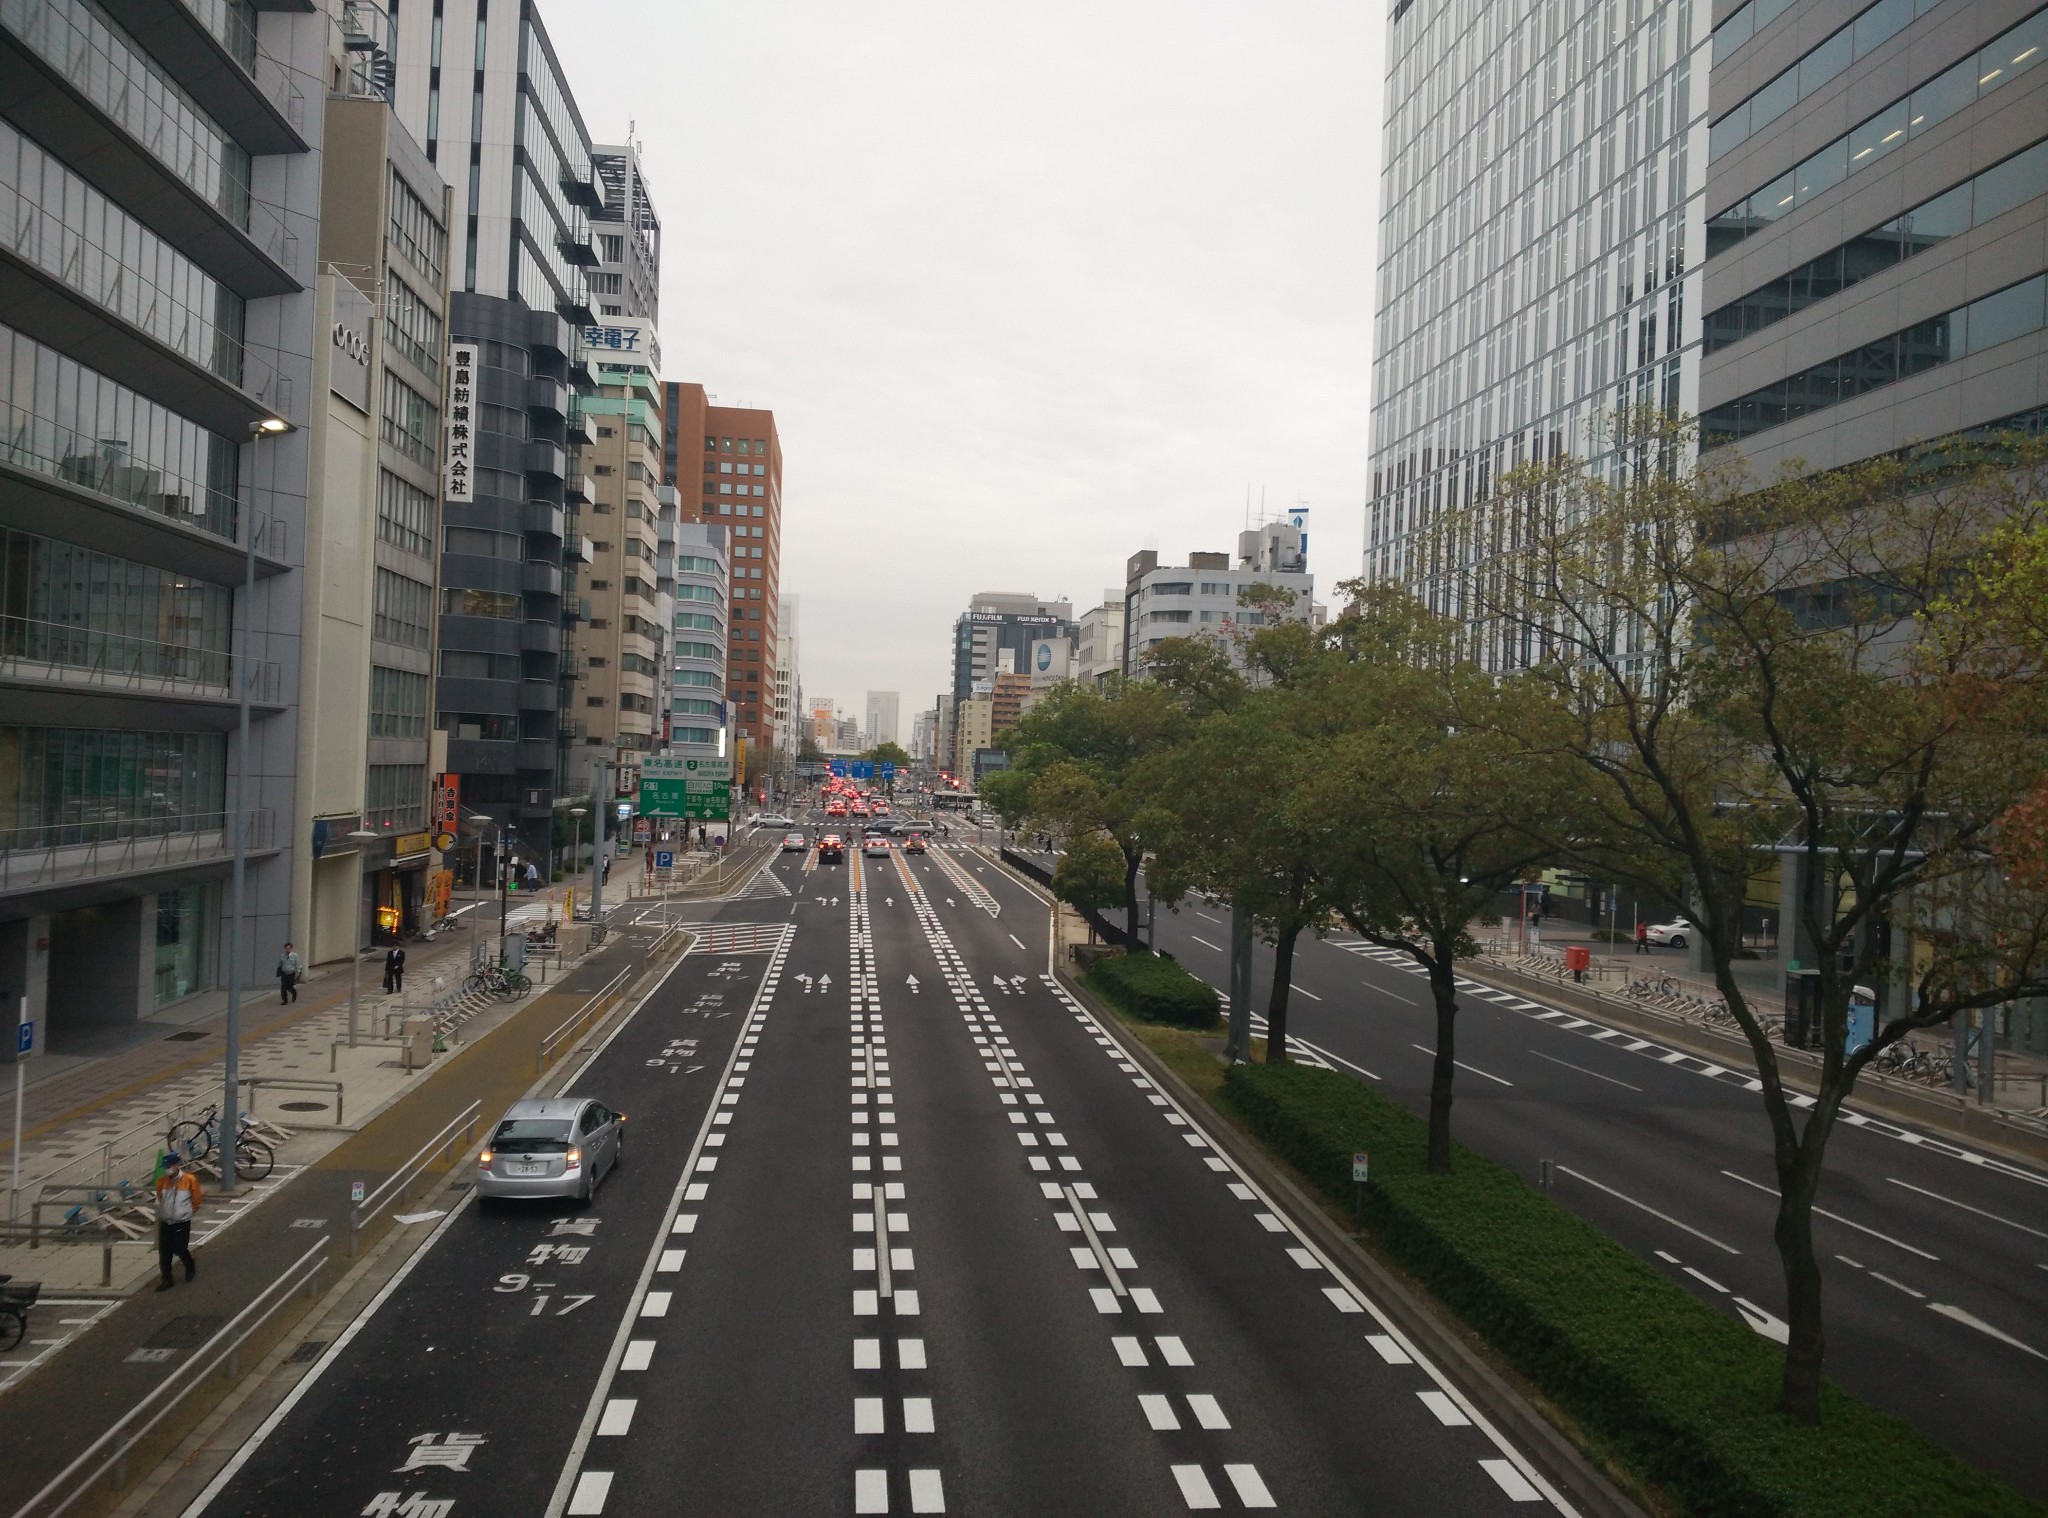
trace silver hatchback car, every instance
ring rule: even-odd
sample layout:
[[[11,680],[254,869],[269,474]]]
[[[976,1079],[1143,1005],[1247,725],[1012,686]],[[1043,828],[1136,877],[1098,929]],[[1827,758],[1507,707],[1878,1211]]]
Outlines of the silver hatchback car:
[[[479,1157],[476,1188],[480,1199],[568,1197],[589,1201],[597,1185],[622,1159],[625,1117],[586,1097],[522,1100],[508,1108]]]

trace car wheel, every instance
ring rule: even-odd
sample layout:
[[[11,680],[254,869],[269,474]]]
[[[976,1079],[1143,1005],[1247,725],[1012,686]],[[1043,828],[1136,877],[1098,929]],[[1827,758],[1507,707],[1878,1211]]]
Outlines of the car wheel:
[[[1667,940],[1668,946],[1675,948],[1682,949],[1687,948],[1687,940],[1681,935],[1671,937]]]

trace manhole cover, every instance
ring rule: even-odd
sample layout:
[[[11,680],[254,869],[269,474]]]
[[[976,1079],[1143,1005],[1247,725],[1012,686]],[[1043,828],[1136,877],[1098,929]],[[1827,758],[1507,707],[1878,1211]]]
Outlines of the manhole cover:
[[[183,1030],[168,1036],[164,1041],[198,1041],[208,1037],[208,1033],[203,1030]]]
[[[204,1344],[226,1321],[224,1317],[209,1315],[185,1315],[172,1318],[160,1326],[144,1343],[143,1348],[159,1350],[189,1350]]]
[[[301,1364],[313,1361],[326,1348],[326,1341],[309,1341],[303,1342],[288,1355],[286,1363]]]
[[[282,1110],[296,1112],[325,1111],[327,1103],[311,1101],[289,1101],[280,1104]]]

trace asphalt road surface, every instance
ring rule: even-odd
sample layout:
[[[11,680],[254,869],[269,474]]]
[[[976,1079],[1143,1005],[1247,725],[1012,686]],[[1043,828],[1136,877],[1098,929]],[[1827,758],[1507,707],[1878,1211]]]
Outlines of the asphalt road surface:
[[[1816,1231],[1825,1273],[1829,1372],[1840,1384],[1916,1425],[1975,1465],[1998,1473],[2038,1499],[2048,1499],[2048,1445],[2037,1434],[2048,1411],[2048,1174],[1854,1112],[1831,1139]],[[1553,1196],[1702,1298],[1768,1334],[1781,1333],[1784,1296],[1771,1230],[1776,1200],[1767,1125],[1752,1077],[1535,1002],[1468,982],[1459,1013],[1454,1134],[1464,1144],[1535,1179],[1543,1158],[1559,1166]],[[1420,1113],[1425,1111],[1436,1027],[1428,986],[1401,956],[1354,941],[1302,939],[1293,966],[1288,1030],[1316,1055]],[[1227,985],[1228,909],[1196,901],[1158,915],[1158,945],[1221,990]],[[1272,951],[1259,946],[1254,1007],[1266,1006]]]
[[[285,1518],[460,1518],[460,1514],[1157,1513],[1269,1509],[1318,1514],[1426,1515],[1566,1511],[1528,1465],[1137,1068],[1114,1038],[1048,980],[1046,909],[975,855],[941,846],[929,854],[818,866],[811,854],[779,855],[759,890],[715,910],[712,942],[683,960],[569,1085],[628,1114],[626,1159],[589,1204],[465,1205],[188,1512]]]

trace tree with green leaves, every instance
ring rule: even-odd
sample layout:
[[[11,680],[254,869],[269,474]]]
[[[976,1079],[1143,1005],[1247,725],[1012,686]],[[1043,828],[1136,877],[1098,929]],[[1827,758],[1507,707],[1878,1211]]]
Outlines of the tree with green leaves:
[[[1532,651],[1531,677],[1548,683],[1574,720],[1560,742],[1527,734],[1529,755],[1573,757],[1610,838],[1609,868],[1685,880],[1706,961],[1751,1053],[1779,1193],[1774,1233],[1786,1290],[1788,1331],[1779,1407],[1798,1422],[1818,1423],[1824,1354],[1822,1278],[1811,1227],[1829,1139],[1861,1072],[1901,1039],[2018,998],[2048,993],[2048,881],[2004,866],[2002,831],[2048,776],[2042,714],[2048,671],[2038,633],[2026,633],[2025,600],[2003,584],[2013,542],[2034,542],[2048,519],[2042,444],[2025,440],[1870,461],[1825,474],[1754,481],[1730,465],[1684,468],[1690,438],[1658,425],[1633,424],[1628,474],[1617,484],[1566,459],[1519,473],[1492,502],[1444,525],[1448,540],[1513,544],[1472,586],[1496,647]],[[1783,867],[1794,882],[1782,930],[1814,980],[1812,1096],[1788,1090],[1775,1011],[1736,977],[1751,878]],[[1873,1038],[1849,1044],[1849,1000],[1858,983],[1878,988],[1883,999]],[[2004,593],[2013,616],[1984,614]]]

